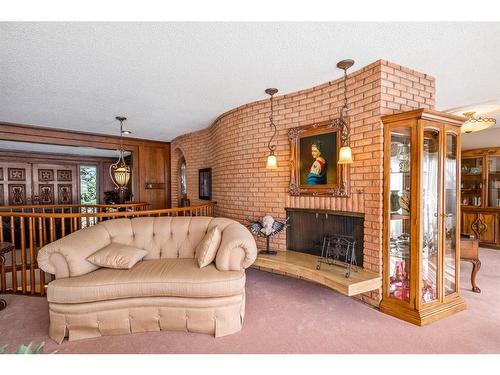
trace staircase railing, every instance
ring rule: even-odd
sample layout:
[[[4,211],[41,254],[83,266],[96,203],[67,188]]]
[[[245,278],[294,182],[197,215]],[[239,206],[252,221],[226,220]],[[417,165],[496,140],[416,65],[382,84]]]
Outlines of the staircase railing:
[[[53,280],[53,275],[47,276],[43,271],[39,269],[36,261],[39,249],[47,244],[85,227],[93,225],[105,220],[127,217],[186,216],[214,216],[214,203],[170,209],[146,210],[137,210],[138,207],[144,207],[144,202],[142,206],[138,204],[130,205],[96,205],[88,207],[83,205],[67,206],[30,206],[16,207],[0,206],[0,242],[9,242],[15,245],[15,250],[7,254],[5,265],[0,267],[0,293],[10,293],[34,295],[45,295],[46,282]]]

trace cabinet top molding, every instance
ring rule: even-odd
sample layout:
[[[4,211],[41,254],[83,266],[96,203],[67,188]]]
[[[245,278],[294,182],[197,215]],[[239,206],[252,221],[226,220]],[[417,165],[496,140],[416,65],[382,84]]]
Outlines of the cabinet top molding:
[[[459,116],[444,112],[440,112],[432,110],[424,109],[416,109],[418,110],[409,111],[390,115],[382,116],[381,119],[384,124],[409,119],[420,119],[438,121],[444,122],[458,126],[460,126],[467,120],[464,116]]]

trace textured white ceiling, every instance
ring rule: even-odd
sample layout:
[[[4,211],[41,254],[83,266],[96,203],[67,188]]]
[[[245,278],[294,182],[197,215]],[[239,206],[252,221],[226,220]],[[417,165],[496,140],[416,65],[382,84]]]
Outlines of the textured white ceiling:
[[[181,134],[206,127],[221,113],[243,104],[266,97],[263,90],[268,87],[278,87],[281,94],[311,87],[340,77],[342,72],[335,68],[336,62],[345,58],[355,58],[357,69],[378,59],[385,59],[435,76],[437,80],[437,109],[441,110],[500,99],[500,23],[166,23],[5,23],[0,23],[0,121],[11,122],[118,135],[118,125],[113,116],[120,114],[128,117],[126,128],[131,129],[134,137],[168,141]]]

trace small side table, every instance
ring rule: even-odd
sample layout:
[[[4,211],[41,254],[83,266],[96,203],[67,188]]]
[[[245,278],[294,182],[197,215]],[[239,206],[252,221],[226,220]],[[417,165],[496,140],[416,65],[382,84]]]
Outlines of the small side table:
[[[12,243],[8,242],[0,242],[0,263],[1,277],[3,278],[5,274],[4,266],[5,262],[5,258],[4,255],[8,253],[13,250],[14,250],[15,246]],[[0,311],[6,308],[7,304],[5,300],[0,298]]]
[[[460,257],[462,261],[466,261],[471,262],[473,266],[471,274],[472,291],[476,293],[481,293],[480,289],[476,283],[476,276],[478,272],[481,267],[481,262],[479,259],[479,240],[462,236],[460,239]]]

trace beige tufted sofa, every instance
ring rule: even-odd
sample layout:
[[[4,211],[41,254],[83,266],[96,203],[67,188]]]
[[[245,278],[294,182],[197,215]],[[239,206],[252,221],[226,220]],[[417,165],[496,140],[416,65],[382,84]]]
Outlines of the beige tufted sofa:
[[[49,283],[47,293],[50,318],[49,336],[60,344],[67,335],[70,340],[147,331],[176,330],[213,334],[217,337],[237,332],[241,329],[245,310],[245,269],[253,263],[257,254],[255,240],[248,230],[238,222],[224,218],[198,217],[140,217],[110,220],[75,232],[42,248],[38,255],[38,265],[46,272],[55,274],[56,279]],[[149,251],[144,259],[128,270],[101,268],[87,261],[86,257],[111,243],[117,243],[136,247]],[[218,226],[221,231],[222,238],[214,263],[199,269],[195,256],[195,247],[213,226]]]

